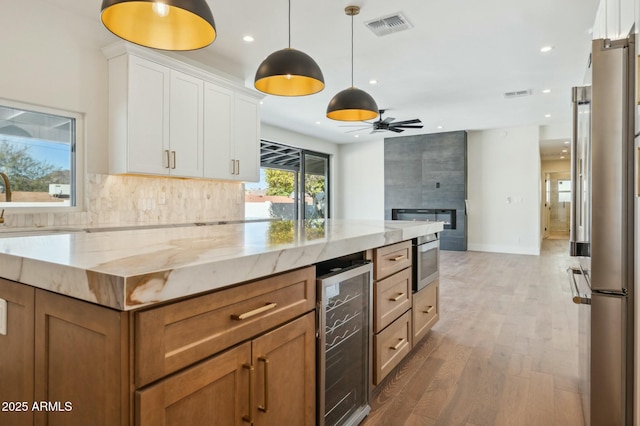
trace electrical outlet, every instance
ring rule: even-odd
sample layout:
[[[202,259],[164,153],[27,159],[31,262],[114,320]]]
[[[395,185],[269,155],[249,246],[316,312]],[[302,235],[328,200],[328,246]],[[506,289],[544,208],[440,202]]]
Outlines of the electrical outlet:
[[[7,305],[7,301],[3,299],[0,299],[0,335],[6,335],[7,333],[7,318],[8,314]]]

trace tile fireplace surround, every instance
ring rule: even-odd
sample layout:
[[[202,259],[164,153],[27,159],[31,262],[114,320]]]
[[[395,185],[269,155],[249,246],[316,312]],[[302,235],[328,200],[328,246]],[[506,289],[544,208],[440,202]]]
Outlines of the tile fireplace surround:
[[[223,220],[244,220],[244,187],[243,183],[221,181],[121,175],[88,174],[84,211],[47,213],[12,213],[9,208],[4,214],[6,227],[75,226],[130,225],[142,225]]]

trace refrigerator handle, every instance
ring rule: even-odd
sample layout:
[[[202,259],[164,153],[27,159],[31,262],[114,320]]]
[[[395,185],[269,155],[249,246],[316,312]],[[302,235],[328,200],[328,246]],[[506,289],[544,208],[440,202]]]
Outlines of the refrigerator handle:
[[[579,183],[581,178],[579,169],[578,140],[579,123],[578,119],[579,105],[585,103],[590,103],[590,88],[587,86],[572,87],[572,128],[571,151],[571,192],[570,215],[570,233],[569,237],[570,247],[570,256],[590,256],[589,242],[581,242],[577,241],[578,217],[578,210],[577,206],[580,201],[580,190]]]
[[[575,278],[575,275],[582,275],[582,270],[578,268],[567,267],[567,272],[569,275],[571,294],[572,292],[572,299],[573,303],[578,304],[584,304],[591,305],[591,298],[587,295],[580,295],[578,285]]]

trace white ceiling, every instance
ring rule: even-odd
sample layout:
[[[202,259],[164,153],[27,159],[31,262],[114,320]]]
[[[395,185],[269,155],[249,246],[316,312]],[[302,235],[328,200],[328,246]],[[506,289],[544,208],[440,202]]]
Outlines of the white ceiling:
[[[291,46],[312,56],[323,71],[327,87],[318,94],[297,98],[265,97],[261,112],[263,122],[339,143],[349,143],[398,136],[392,132],[370,134],[368,130],[347,133],[346,124],[325,118],[327,104],[336,93],[350,86],[350,18],[344,14],[344,7],[354,3],[363,9],[354,19],[355,33],[354,83],[372,95],[380,108],[389,109],[385,115],[401,120],[420,118],[424,124],[424,129],[404,131],[401,135],[496,128],[525,125],[566,125],[570,120],[570,87],[582,83],[585,74],[591,37],[590,33],[599,0],[438,0],[387,0],[331,1],[292,0]],[[215,18],[218,36],[212,45],[201,50],[183,53],[188,57],[242,79],[251,88],[256,69],[264,58],[274,51],[287,47],[287,0],[207,0]],[[99,23],[101,0],[44,0],[96,22],[96,30],[104,34],[105,44],[118,39]],[[364,26],[364,22],[400,11],[414,26],[409,30],[378,38]],[[531,90],[531,96],[505,100],[504,92]],[[255,37],[253,44],[242,41],[245,34]],[[548,53],[541,53],[540,48],[547,45],[555,47]],[[379,81],[378,85],[369,85],[371,78]],[[551,93],[543,94],[543,89],[550,89]],[[564,142],[557,139],[557,148]]]

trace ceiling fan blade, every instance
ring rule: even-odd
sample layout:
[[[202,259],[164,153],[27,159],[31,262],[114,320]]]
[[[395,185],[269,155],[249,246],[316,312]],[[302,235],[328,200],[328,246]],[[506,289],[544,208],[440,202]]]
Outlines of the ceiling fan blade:
[[[398,133],[400,133],[404,131],[405,130],[393,127],[389,127],[388,130]]]
[[[367,129],[365,128],[361,128],[359,129],[355,129],[346,131],[343,133],[350,133],[362,131]]]
[[[389,127],[391,128],[423,128],[423,125],[401,125],[399,126],[394,124]]]
[[[389,117],[385,118],[385,119],[380,122],[382,123],[386,123],[384,124],[390,123],[394,120],[396,119],[392,117]]]
[[[392,123],[393,125],[404,124],[416,124],[421,123],[421,120],[419,119],[413,119],[409,120],[401,121],[393,123]]]
[[[355,124],[351,125],[340,125],[337,127],[354,127],[367,128],[371,126],[367,124],[366,124]]]

